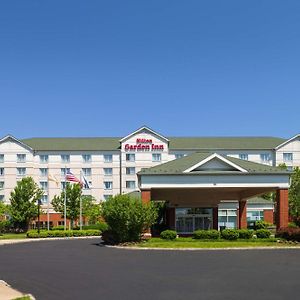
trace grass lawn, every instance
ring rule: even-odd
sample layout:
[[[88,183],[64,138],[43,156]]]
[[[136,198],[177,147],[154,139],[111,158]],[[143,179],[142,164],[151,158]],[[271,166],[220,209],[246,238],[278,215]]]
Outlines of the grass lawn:
[[[26,233],[6,233],[1,235],[0,233],[0,240],[5,239],[25,239],[26,237]]]
[[[142,242],[134,246],[142,247],[161,248],[228,248],[251,247],[268,247],[296,246],[292,245],[283,243],[278,243],[277,239],[273,238],[267,239],[258,239],[242,240],[230,241],[221,239],[217,240],[196,240],[192,238],[178,238],[172,241],[166,240],[159,238],[152,238]]]

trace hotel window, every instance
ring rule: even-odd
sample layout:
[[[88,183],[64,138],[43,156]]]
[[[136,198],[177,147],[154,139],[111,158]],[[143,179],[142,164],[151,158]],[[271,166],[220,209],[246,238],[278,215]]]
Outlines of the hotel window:
[[[105,163],[109,163],[113,161],[113,156],[111,154],[108,154],[104,155],[104,161]]]
[[[108,200],[111,196],[112,195],[109,195],[105,194],[104,196],[103,194],[103,199],[104,201]]]
[[[64,181],[62,181],[61,184],[61,189],[64,190],[65,190],[66,186],[66,182]]]
[[[40,168],[40,176],[43,177],[47,177],[48,173],[48,169],[46,168]]]
[[[135,189],[136,188],[136,184],[135,181],[126,181],[126,188],[129,189]]]
[[[218,211],[218,227],[223,226],[226,228],[228,228],[233,229],[237,227],[237,212],[236,210],[228,209],[221,209],[219,210]]]
[[[239,159],[244,160],[248,160],[248,154],[239,154]]]
[[[104,175],[107,176],[111,176],[113,173],[113,169],[111,168],[104,168],[103,171],[104,171]]]
[[[4,174],[4,168],[0,168],[0,176],[3,176]]]
[[[257,210],[255,211],[247,211],[247,221],[257,221],[264,220],[264,214],[263,210]]]
[[[293,153],[283,153],[283,161],[286,162],[292,162],[293,160]]]
[[[48,196],[47,195],[43,195],[41,199],[41,202],[44,204],[48,203]]]
[[[26,162],[26,154],[17,154],[17,161],[18,163],[22,163]]]
[[[4,163],[4,154],[0,154],[0,163]]]
[[[161,160],[161,154],[159,153],[156,153],[152,154],[152,161],[155,162],[160,162]]]
[[[70,155],[61,155],[61,162],[64,163],[69,163],[70,161]]]
[[[293,171],[293,166],[287,166],[287,170],[289,171]]]
[[[40,188],[44,190],[45,191],[47,191],[48,187],[48,182],[46,181],[40,181]]]
[[[40,155],[39,157],[40,159],[40,163],[48,163],[48,155]]]
[[[135,167],[126,167],[126,175],[135,175],[136,171],[135,172]]]
[[[271,155],[268,153],[264,153],[260,155],[261,161],[264,162],[269,162],[271,159]]]
[[[112,190],[113,182],[111,181],[104,181],[104,189],[107,190]]]
[[[84,176],[91,176],[91,172],[92,174],[91,169],[92,168],[83,168],[82,171]]]
[[[175,159],[180,159],[180,158],[184,157],[184,154],[175,154]]]
[[[134,162],[135,160],[135,154],[126,154],[126,161],[129,161]]]
[[[4,189],[4,181],[0,181],[0,189]]]
[[[64,177],[65,177],[67,173],[70,173],[70,168],[61,168],[61,176]]]
[[[92,160],[91,155],[87,154],[86,155],[82,155],[83,162],[86,163],[90,163]]]
[[[26,176],[26,168],[17,168],[17,176]]]
[[[4,202],[4,195],[0,195],[0,202]]]

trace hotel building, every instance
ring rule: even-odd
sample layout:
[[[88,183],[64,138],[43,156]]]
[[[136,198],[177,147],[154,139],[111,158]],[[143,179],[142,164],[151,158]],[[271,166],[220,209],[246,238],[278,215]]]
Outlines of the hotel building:
[[[288,139],[273,137],[166,137],[145,126],[124,137],[74,138],[38,138],[18,139],[10,135],[3,137],[0,141],[0,201],[9,203],[10,193],[20,179],[25,176],[31,176],[45,192],[42,200],[42,207],[46,209],[54,196],[60,194],[65,185],[65,173],[67,169],[79,178],[81,171],[91,184],[92,188],[87,190],[83,190],[83,194],[93,196],[98,201],[103,201],[113,195],[151,189],[148,181],[147,189],[144,184],[152,175],[143,170],[159,170],[158,166],[164,166],[176,161],[174,168],[178,168],[177,164],[181,161],[186,162],[188,157],[198,160],[200,165],[207,164],[205,168],[194,169],[199,172],[204,171],[227,173],[241,172],[239,179],[249,168],[258,174],[260,170],[271,174],[278,172],[277,165],[285,163],[290,171],[294,166],[300,166],[300,134]],[[203,228],[225,226],[230,227],[241,227],[239,213],[239,199],[219,199],[213,202],[214,207],[207,207],[210,201],[211,194],[207,192],[207,201],[199,200],[197,203],[197,196],[187,207],[187,202],[179,201],[178,203],[168,200],[172,214],[172,227],[182,232],[190,232],[199,227],[198,222]],[[247,197],[247,221],[264,219],[273,223],[273,204],[258,197],[262,190],[251,193],[251,198]],[[61,216],[53,211],[50,205],[50,221],[52,225],[63,224]],[[287,186],[286,177],[274,190]],[[48,180],[49,175],[54,176],[60,184]],[[161,172],[174,175],[171,171],[162,168]],[[243,168],[243,162],[253,165]],[[218,210],[217,214],[213,215],[213,208]],[[210,176],[206,172],[206,179]],[[218,218],[218,226],[215,223]]]

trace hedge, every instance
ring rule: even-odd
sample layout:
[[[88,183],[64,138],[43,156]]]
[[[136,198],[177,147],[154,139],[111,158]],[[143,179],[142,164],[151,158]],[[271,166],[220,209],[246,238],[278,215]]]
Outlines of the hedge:
[[[269,230],[265,229],[260,229],[256,231],[256,234],[257,238],[270,238],[271,232]]]
[[[227,240],[237,240],[239,238],[239,234],[238,230],[232,229],[225,229],[223,230],[222,230],[221,234],[222,238],[226,239]]]
[[[173,230],[164,230],[166,231],[162,231],[160,234],[160,237],[163,239],[169,240],[173,240],[176,239],[177,235],[177,232]]]
[[[254,233],[253,230],[244,229],[240,229],[238,230],[237,230],[239,235],[239,239],[250,239],[252,238]]]
[[[195,239],[219,239],[220,237],[220,232],[217,230],[196,230],[195,232],[194,230],[193,237]]]
[[[63,237],[70,237],[89,236],[100,236],[102,231],[98,230],[68,230],[64,231],[60,230],[48,230],[50,231],[45,230],[41,230],[39,235],[37,231],[38,230],[31,230],[27,232],[27,237],[30,238],[44,238]]]
[[[277,231],[276,236],[277,237],[285,239],[291,241],[296,241],[300,242],[300,228],[285,228]]]

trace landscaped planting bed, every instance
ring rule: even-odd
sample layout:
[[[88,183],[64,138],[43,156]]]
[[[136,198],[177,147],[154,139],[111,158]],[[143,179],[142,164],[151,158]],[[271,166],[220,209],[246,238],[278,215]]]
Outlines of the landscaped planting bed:
[[[64,231],[60,230],[49,230],[51,231],[41,230],[39,234],[36,230],[31,230],[27,232],[27,237],[30,238],[46,238],[65,237],[71,237],[90,236],[100,236],[102,231],[98,230],[68,230]]]

